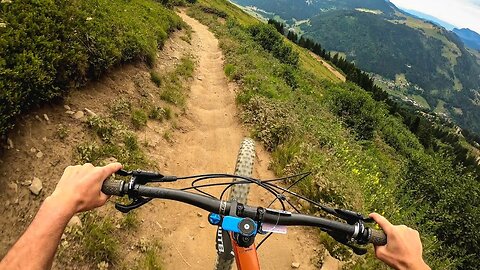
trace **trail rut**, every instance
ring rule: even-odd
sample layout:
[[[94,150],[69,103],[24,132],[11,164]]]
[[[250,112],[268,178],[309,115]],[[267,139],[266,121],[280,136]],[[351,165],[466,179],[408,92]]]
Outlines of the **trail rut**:
[[[233,173],[236,157],[241,140],[247,133],[240,124],[235,101],[235,85],[227,81],[223,71],[223,55],[218,45],[218,41],[208,28],[181,12],[181,18],[193,28],[192,45],[198,64],[187,103],[185,116],[179,119],[179,129],[184,132],[174,134],[174,140],[172,144],[162,141],[152,150],[152,155],[158,155],[157,150],[162,153],[158,165],[164,173],[180,176],[201,173]],[[160,237],[162,245],[162,258],[165,269],[213,269],[215,257],[215,227],[208,224],[207,213],[191,206],[175,202],[157,200],[142,208],[139,215],[143,222],[139,234],[145,238]],[[308,229],[292,228],[287,235],[276,235],[270,238],[259,250],[260,263],[264,269],[290,269],[292,262],[299,262],[301,269],[318,269],[315,262],[320,251],[316,232]],[[265,179],[274,177],[273,173],[268,170],[269,156],[258,144],[254,176]],[[270,199],[264,191],[253,187],[249,197],[250,204],[263,205]],[[175,187],[186,186],[190,183],[175,183],[169,185]],[[161,136],[151,131],[147,136]]]

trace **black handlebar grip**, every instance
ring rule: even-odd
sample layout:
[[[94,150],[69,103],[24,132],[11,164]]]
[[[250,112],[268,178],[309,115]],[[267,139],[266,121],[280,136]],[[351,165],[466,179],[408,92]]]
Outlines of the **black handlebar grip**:
[[[383,230],[378,230],[370,228],[371,233],[370,237],[369,242],[376,246],[383,246],[387,244],[387,237]]]
[[[119,180],[105,180],[103,183],[101,191],[105,194],[108,195],[122,196],[123,195],[122,192],[123,186],[122,186],[124,182]]]

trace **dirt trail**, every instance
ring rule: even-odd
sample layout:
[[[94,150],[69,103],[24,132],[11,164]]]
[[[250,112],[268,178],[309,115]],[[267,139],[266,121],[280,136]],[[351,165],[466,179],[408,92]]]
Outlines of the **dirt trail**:
[[[324,59],[312,52],[309,52],[311,56],[318,60],[322,65],[323,65],[338,78],[343,82],[347,81],[346,80],[345,76],[342,74],[327,62]]]
[[[165,172],[178,176],[210,172],[233,172],[239,145],[246,132],[239,123],[235,101],[234,85],[228,83],[223,70],[223,57],[217,40],[207,27],[184,14],[179,15],[193,28],[192,43],[198,62],[195,78],[192,83],[185,116],[179,119],[179,128],[184,132],[174,134],[174,143],[170,145],[158,139],[159,143],[154,151],[162,151],[158,166]],[[166,269],[212,269],[215,258],[214,240],[215,236],[215,227],[208,224],[206,212],[181,203],[165,201],[155,201],[141,209],[140,216],[143,222],[139,234],[147,239],[160,236],[162,245],[162,259]],[[292,262],[299,262],[301,269],[319,269],[312,262],[318,258],[317,252],[324,252],[319,246],[315,231],[297,228],[289,230],[288,235],[277,235],[270,238],[258,251],[263,269],[290,269]],[[257,157],[254,175],[261,178],[270,178],[274,175],[268,169],[269,155],[257,145]],[[250,203],[260,205],[270,200],[266,193],[254,187],[250,194]],[[175,187],[186,186],[190,183],[174,183]],[[149,132],[148,137],[161,136],[157,133]]]

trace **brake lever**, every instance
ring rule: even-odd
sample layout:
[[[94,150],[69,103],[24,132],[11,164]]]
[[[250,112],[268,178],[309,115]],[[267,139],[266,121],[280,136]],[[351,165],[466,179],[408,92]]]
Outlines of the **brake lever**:
[[[346,221],[348,224],[352,225],[360,221],[367,223],[372,223],[374,220],[372,218],[363,216],[361,213],[355,212],[350,210],[340,209],[334,209],[335,212],[337,217],[342,219]]]
[[[121,169],[116,172],[119,176],[132,176],[132,180],[139,184],[144,184],[154,182],[173,182],[177,180],[177,176],[166,176],[160,173],[151,171],[145,171],[137,169],[137,170],[130,171],[126,171],[126,170]]]
[[[367,253],[367,249],[353,245],[350,242],[346,234],[331,231],[326,232],[334,239],[338,242],[350,248],[355,254],[359,255],[363,255]]]
[[[119,203],[115,203],[115,208],[119,211],[123,213],[128,213],[128,212],[137,208],[147,203],[152,200],[152,198],[136,197],[135,197],[130,204],[126,205],[121,204]]]

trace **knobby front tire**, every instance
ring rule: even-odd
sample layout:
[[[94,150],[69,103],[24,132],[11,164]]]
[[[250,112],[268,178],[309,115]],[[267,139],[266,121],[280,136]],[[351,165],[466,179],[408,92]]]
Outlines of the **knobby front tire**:
[[[247,177],[251,177],[253,172],[254,163],[255,157],[255,142],[249,138],[245,138],[241,143],[239,152],[237,158],[234,175],[237,175]],[[250,187],[249,184],[238,184],[232,186],[229,196],[229,201],[235,200],[240,203],[245,204],[246,205]],[[233,264],[234,258],[228,259],[220,258],[217,254],[214,270],[231,270]],[[234,178],[232,182],[241,181],[241,179]]]

